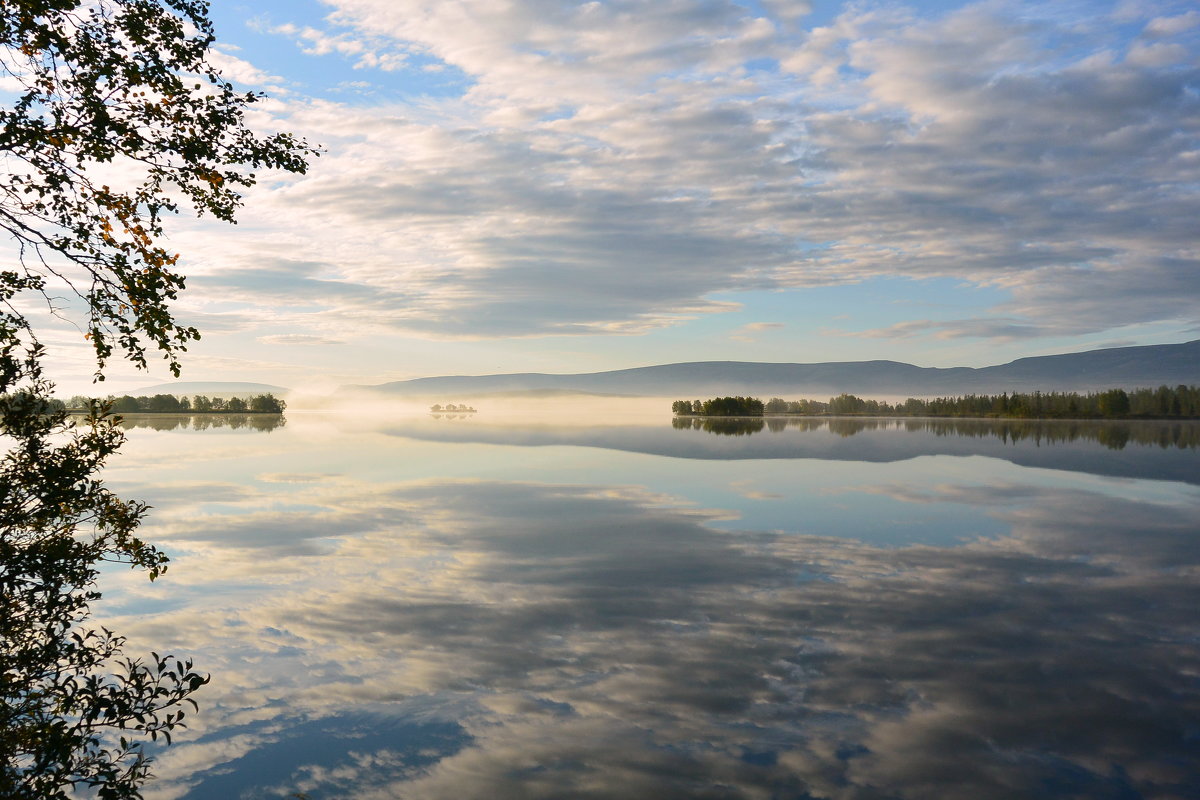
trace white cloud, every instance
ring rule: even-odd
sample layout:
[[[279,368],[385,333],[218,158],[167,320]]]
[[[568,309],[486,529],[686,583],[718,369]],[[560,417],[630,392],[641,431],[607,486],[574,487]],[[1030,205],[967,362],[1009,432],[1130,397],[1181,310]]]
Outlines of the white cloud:
[[[266,344],[281,345],[293,345],[310,346],[343,344],[342,340],[318,335],[300,334],[278,334],[259,337],[258,341]]]
[[[466,72],[473,82],[463,97],[375,107],[292,100],[271,110],[278,122],[327,145],[309,175],[251,197],[243,223],[256,233],[254,247],[205,239],[201,284],[220,289],[222,300],[266,307],[271,320],[445,338],[644,332],[731,307],[709,299],[716,293],[857,281],[874,276],[953,277],[1009,291],[1013,301],[981,318],[950,323],[905,322],[896,330],[954,336],[1073,335],[1141,321],[1197,319],[1193,221],[1200,215],[1200,164],[1190,132],[1200,121],[1190,16],[1162,17],[1146,27],[1155,40],[1135,42],[1121,59],[1118,32],[1077,19],[1037,18],[999,3],[976,4],[931,20],[897,9],[857,8],[809,33],[787,27],[803,8],[764,19],[733,3],[691,0],[668,4],[446,3],[337,0],[331,31],[284,28],[311,48],[348,54],[417,53]],[[746,71],[745,62],[766,57],[783,65],[784,73]]]
[[[740,327],[730,334],[730,338],[737,341],[748,342],[752,342],[756,340],[755,334],[768,330],[776,330],[786,327],[785,323],[771,322],[758,322],[746,324]]]
[[[1157,17],[1151,20],[1146,26],[1144,32],[1148,36],[1171,36],[1182,33],[1200,25],[1200,12],[1193,10],[1183,14],[1172,16]]]
[[[245,59],[231,53],[236,49],[219,44],[210,51],[210,61],[220,72],[225,79],[250,86],[269,88],[272,93],[279,95],[287,95],[287,89],[283,87],[284,79],[261,70]]]
[[[366,40],[347,34],[331,35],[310,26],[299,27],[289,22],[269,29],[273,33],[290,37],[299,43],[303,53],[313,56],[322,56],[335,53],[352,58],[355,62],[355,68],[373,68],[388,72],[399,70],[408,67],[408,56],[405,52],[387,49],[387,45],[376,40]]]

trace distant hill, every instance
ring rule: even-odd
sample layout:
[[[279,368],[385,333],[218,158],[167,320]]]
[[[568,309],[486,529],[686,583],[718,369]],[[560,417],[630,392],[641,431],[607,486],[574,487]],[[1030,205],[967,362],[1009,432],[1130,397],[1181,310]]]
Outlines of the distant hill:
[[[244,398],[268,393],[282,398],[291,391],[287,388],[265,384],[248,382],[237,382],[196,381],[165,383],[140,389],[129,393],[135,396],[152,396],[156,394],[168,394],[178,396],[189,396],[202,395],[210,397],[219,397],[227,399],[234,396]]]
[[[981,368],[925,368],[894,361],[833,362],[800,364],[720,361],[680,363],[594,373],[568,374],[521,373],[492,375],[432,377],[345,389],[408,397],[436,397],[454,400],[503,394],[574,393],[692,398],[735,394],[824,397],[838,394],[927,396],[1014,391],[1084,391],[1112,388],[1186,384],[1200,386],[1200,339],[1186,343],[1105,349],[1068,354],[1020,359],[1006,364]]]

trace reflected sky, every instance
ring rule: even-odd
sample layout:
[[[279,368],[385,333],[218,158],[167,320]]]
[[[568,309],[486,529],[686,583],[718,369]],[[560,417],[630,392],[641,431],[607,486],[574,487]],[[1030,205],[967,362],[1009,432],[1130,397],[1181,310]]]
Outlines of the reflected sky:
[[[653,440],[657,427],[568,430],[550,445],[542,428],[511,429],[508,442],[484,441],[491,429],[476,424],[468,441],[440,440],[427,432],[452,420],[373,425],[340,417],[291,415],[287,427],[257,437],[136,429],[109,480],[157,507],[145,533],[173,554],[171,570],[154,585],[125,570],[106,574],[102,620],[130,637],[130,652],[153,649],[189,655],[214,675],[190,732],[159,756],[147,798],[275,798],[302,791],[313,798],[787,797],[842,798],[1183,797],[1200,788],[1200,622],[1200,489],[1188,483],[1027,466],[981,454],[918,453],[901,460],[860,461],[822,457],[682,458],[580,444],[580,437]],[[788,433],[725,436],[667,426],[664,433],[732,445]],[[1146,449],[1165,458],[1182,453],[1200,466],[1197,450]]]

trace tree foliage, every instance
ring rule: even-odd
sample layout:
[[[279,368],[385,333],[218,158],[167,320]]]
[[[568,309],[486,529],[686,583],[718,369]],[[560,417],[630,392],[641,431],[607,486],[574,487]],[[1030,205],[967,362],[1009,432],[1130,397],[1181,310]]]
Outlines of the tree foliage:
[[[7,245],[0,268],[0,442],[5,450],[0,466],[0,798],[35,799],[76,797],[80,790],[103,799],[137,797],[150,769],[143,747],[181,725],[191,694],[207,681],[187,663],[154,654],[145,660],[123,656],[123,638],[87,624],[100,562],[117,561],[159,576],[167,557],[134,534],[147,506],[117,498],[98,479],[99,470],[124,439],[102,404],[91,402],[86,423],[68,420],[43,371],[44,351],[26,314],[29,298],[43,298],[53,313],[75,318],[95,353],[97,380],[114,355],[145,368],[149,351],[158,351],[177,375],[180,355],[200,333],[176,320],[170,305],[184,287],[178,255],[163,247],[164,220],[186,209],[231,223],[245,187],[254,184],[256,168],[303,172],[312,148],[288,134],[261,135],[247,125],[247,109],[261,97],[236,91],[209,61],[213,35],[205,1],[187,0],[0,0],[0,84],[13,101],[0,107],[0,232]]]
[[[289,134],[259,135],[246,126],[246,112],[261,96],[237,91],[207,59],[214,36],[205,2],[191,0],[0,0],[0,74],[18,88],[16,103],[0,111],[0,149],[9,167],[0,179],[0,224],[19,253],[25,289],[41,291],[70,287],[87,303],[87,336],[96,352],[98,377],[115,348],[144,367],[147,345],[158,348],[178,375],[178,355],[199,332],[177,322],[168,305],[185,286],[176,255],[161,245],[164,218],[187,206],[232,223],[243,189],[255,182],[255,169],[275,168],[302,173],[312,149]],[[4,277],[13,286],[17,274]]]
[[[286,407],[286,403],[281,399],[277,398],[272,394],[268,393],[264,394],[256,395],[249,400],[248,409],[249,413],[282,413]]]
[[[764,403],[755,397],[729,396],[714,398],[702,401],[675,401],[672,406],[673,413],[683,415],[722,416],[761,416],[764,412]]]

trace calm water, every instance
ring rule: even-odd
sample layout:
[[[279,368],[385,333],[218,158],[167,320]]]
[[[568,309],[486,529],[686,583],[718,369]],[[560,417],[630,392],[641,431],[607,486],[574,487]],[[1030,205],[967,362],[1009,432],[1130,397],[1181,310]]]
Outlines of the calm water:
[[[189,656],[214,676],[190,730],[159,756],[148,798],[448,798],[1108,798],[1200,796],[1200,459],[1197,424],[1123,426],[833,421],[698,427],[666,418],[639,424],[489,424],[486,420],[289,414],[286,425],[132,427],[129,446],[108,476],[114,489],[157,506],[145,533],[173,554],[172,569],[155,584],[122,569],[105,573],[101,619],[130,637],[129,653],[154,649]]]

